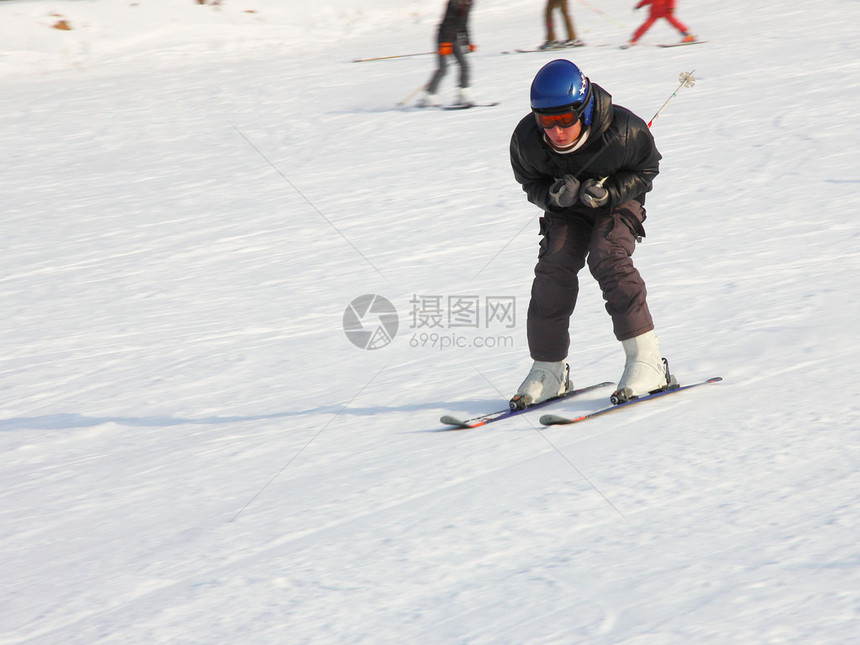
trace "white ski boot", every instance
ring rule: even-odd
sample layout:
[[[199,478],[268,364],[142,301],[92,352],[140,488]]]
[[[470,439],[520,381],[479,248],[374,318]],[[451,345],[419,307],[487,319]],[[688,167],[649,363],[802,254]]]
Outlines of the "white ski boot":
[[[459,90],[456,102],[454,104],[455,106],[470,107],[474,104],[474,100],[472,96],[471,91],[469,87],[463,87],[459,89]]]
[[[569,366],[563,361],[553,362],[535,361],[529,373],[518,389],[517,393],[510,401],[510,408],[516,410],[523,409],[529,406],[559,395],[570,389],[569,374]]]
[[[620,381],[615,392],[611,397],[611,401],[616,404],[650,393],[665,389],[674,382],[674,378],[669,374],[667,361],[661,358],[657,336],[653,330],[621,342],[626,355],[626,365]]]
[[[431,107],[436,107],[440,106],[440,102],[437,94],[424,91],[416,103],[416,107],[422,108]]]

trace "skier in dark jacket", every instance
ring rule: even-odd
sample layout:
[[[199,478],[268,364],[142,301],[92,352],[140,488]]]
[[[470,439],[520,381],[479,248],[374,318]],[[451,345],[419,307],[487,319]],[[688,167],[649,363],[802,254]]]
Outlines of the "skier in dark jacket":
[[[578,67],[568,60],[554,60],[539,70],[531,86],[531,112],[518,123],[509,145],[513,173],[531,202],[545,211],[541,221],[542,238],[528,312],[527,331],[530,353],[535,363],[510,404],[518,409],[560,394],[569,387],[567,359],[570,341],[568,325],[578,297],[578,273],[586,264],[602,290],[616,338],[622,342],[627,362],[613,399],[621,401],[667,387],[670,377],[662,360],[646,298],[646,285],[631,260],[637,239],[644,237],[645,197],[659,171],[660,156],[646,122],[625,108],[612,103],[611,95],[585,77]]]
[[[470,89],[470,68],[465,56],[469,52],[475,51],[476,47],[471,42],[468,25],[468,18],[474,0],[449,0],[442,21],[439,25],[437,35],[437,67],[417,104],[420,108],[439,105],[437,94],[439,86],[447,71],[448,57],[453,55],[459,65],[460,70],[459,89],[456,105],[472,105]]]

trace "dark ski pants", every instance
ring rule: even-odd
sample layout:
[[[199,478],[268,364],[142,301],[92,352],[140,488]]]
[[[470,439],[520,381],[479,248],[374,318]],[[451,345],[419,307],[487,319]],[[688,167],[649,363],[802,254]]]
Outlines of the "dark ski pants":
[[[602,290],[606,310],[612,318],[614,334],[618,340],[627,340],[653,329],[654,325],[646,301],[646,285],[632,262],[636,241],[630,222],[638,226],[638,234],[643,234],[641,223],[645,217],[644,208],[636,201],[630,201],[608,213],[599,215],[593,220],[585,216],[560,217],[554,216],[542,218],[542,239],[528,308],[527,333],[531,358],[540,361],[561,361],[567,357],[570,343],[569,324],[579,293],[578,273],[586,264]]]
[[[574,26],[568,10],[568,0],[547,0],[544,13],[546,32],[546,42],[556,41],[553,16],[553,11],[557,9],[560,11],[567,35],[568,39],[572,40],[576,38],[576,34]]]
[[[462,88],[469,87],[470,75],[470,69],[464,53],[464,48],[455,42],[452,49],[452,54],[457,61],[460,67],[459,86]],[[448,56],[441,54],[437,54],[438,66],[427,86],[427,93],[436,95],[440,82],[447,72]]]

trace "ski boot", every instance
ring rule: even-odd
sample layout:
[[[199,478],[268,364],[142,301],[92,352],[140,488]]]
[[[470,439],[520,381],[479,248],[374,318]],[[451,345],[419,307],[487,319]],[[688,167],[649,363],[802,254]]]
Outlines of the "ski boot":
[[[616,390],[610,397],[612,404],[618,404],[648,394],[672,388],[677,386],[677,381],[670,373],[666,359],[661,358],[657,336],[653,330],[622,342],[626,357],[625,368]]]
[[[431,107],[438,107],[440,104],[438,97],[435,93],[431,93],[424,91],[421,96],[416,103],[416,107],[422,108]]]
[[[563,361],[553,362],[535,361],[529,373],[518,389],[517,393],[509,402],[510,408],[514,410],[521,410],[533,405],[562,394],[572,388],[569,379],[569,366]]]
[[[472,97],[470,87],[463,87],[459,89],[457,99],[453,105],[459,107],[470,107],[474,105],[474,101]]]

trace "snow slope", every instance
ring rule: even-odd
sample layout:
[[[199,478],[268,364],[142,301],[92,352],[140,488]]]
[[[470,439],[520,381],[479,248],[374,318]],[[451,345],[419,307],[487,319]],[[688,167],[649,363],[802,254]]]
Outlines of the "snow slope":
[[[0,644],[13,643],[721,643],[852,643],[860,620],[860,409],[856,395],[860,182],[858,1],[837,0],[814,7],[784,1],[755,3],[734,16],[720,0],[679,3],[677,16],[709,43],[667,50],[652,46],[678,37],[666,24],[654,26],[639,48],[618,50],[642,18],[629,1],[571,2],[579,30],[590,45],[570,56],[620,103],[649,118],[678,86],[679,72],[695,70],[697,85],[682,91],[652,128],[665,159],[649,203],[648,238],[636,252],[663,348],[682,382],[721,374],[725,382],[575,426],[542,429],[535,413],[469,432],[437,432],[440,414],[471,415],[504,406],[529,366],[524,316],[537,246],[537,215],[511,176],[507,155],[509,133],[527,109],[528,84],[539,67],[558,54],[501,55],[501,51],[540,43],[542,3],[513,0],[480,1],[472,14],[474,93],[499,107],[461,112],[401,110],[394,105],[425,83],[435,64],[429,55],[353,64],[357,58],[429,51],[443,2],[226,0],[215,6],[177,0],[14,0],[0,2],[0,196],[0,307]],[[594,283],[586,276],[573,324],[572,371],[577,385],[619,377],[623,359]],[[344,310],[362,294],[379,294],[395,305],[400,325],[390,345],[360,350],[343,333]],[[606,403],[607,390],[552,410],[573,415]],[[515,303],[513,318],[486,319],[487,303]],[[477,327],[448,305],[475,303],[483,309]]]

